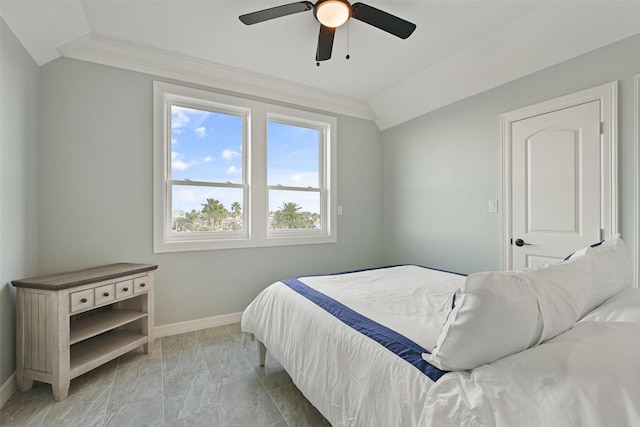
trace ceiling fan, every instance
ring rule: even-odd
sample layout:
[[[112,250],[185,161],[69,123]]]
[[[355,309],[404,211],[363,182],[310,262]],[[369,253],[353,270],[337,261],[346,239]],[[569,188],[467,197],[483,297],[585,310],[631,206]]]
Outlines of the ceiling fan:
[[[317,66],[321,62],[331,58],[334,37],[336,28],[344,24],[351,18],[359,20],[403,39],[408,38],[416,28],[415,24],[371,6],[361,3],[350,4],[347,0],[319,0],[314,4],[308,1],[304,1],[282,5],[246,14],[239,16],[240,21],[247,25],[253,24],[313,9],[314,15],[320,24],[320,29],[316,53]]]

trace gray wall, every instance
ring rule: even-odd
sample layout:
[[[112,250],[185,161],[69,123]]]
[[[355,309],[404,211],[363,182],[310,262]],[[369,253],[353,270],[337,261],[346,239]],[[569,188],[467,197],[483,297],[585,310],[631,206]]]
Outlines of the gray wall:
[[[637,224],[634,214],[636,187],[634,176],[634,74],[640,72],[640,36],[634,36],[461,101],[387,130],[383,132],[383,205],[384,259],[386,263],[411,262],[467,273],[500,268],[499,214],[488,213],[488,199],[500,199],[499,114],[617,80],[618,85],[620,230],[629,247],[633,248]]]
[[[40,119],[38,196],[39,210],[39,265],[41,274],[121,261],[160,264],[156,276],[156,326],[164,325],[242,311],[261,289],[279,278],[303,274],[320,273],[375,266],[381,263],[381,164],[381,135],[373,122],[342,116],[338,116],[338,204],[344,205],[344,215],[338,217],[338,244],[331,244],[159,254],[152,252],[152,76],[69,59],[58,59],[40,69]]]
[[[10,284],[11,280],[32,276],[37,273],[37,137],[38,99],[37,94],[39,69],[10,30],[4,21],[0,18],[0,178],[0,387],[15,373],[15,288]]]

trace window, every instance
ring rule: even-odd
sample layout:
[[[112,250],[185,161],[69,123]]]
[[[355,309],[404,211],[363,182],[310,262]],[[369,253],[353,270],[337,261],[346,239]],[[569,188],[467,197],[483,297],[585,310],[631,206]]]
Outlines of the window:
[[[228,110],[212,105],[206,105],[195,108],[187,107],[177,102],[170,104],[171,165],[168,182],[171,189],[171,231],[178,234],[193,232],[214,233],[243,232],[246,222],[242,208],[245,204],[246,190],[243,157],[245,143],[244,130],[246,112]]]
[[[335,140],[336,118],[165,83],[154,82],[154,252],[166,252],[264,246],[335,242]]]
[[[269,202],[269,230],[309,230],[322,229],[322,218],[320,205],[321,199],[320,179],[319,172],[322,168],[320,152],[322,145],[322,129],[307,127],[301,124],[287,123],[286,119],[269,118],[268,122],[267,139],[267,179]]]

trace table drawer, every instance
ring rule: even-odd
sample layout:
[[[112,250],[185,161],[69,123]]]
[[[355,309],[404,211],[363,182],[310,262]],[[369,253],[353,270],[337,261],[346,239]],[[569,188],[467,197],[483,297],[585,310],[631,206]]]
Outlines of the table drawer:
[[[81,291],[70,293],[70,312],[74,312],[89,309],[94,306],[94,289],[89,289]]]
[[[120,299],[132,296],[134,291],[133,280],[127,280],[120,282],[116,283],[116,299]]]
[[[110,302],[115,300],[115,283],[95,288],[95,296],[94,294],[95,305],[99,305]]]
[[[145,277],[139,277],[134,279],[134,293],[137,294],[147,292],[147,291],[149,287],[149,280],[148,276],[143,276]]]

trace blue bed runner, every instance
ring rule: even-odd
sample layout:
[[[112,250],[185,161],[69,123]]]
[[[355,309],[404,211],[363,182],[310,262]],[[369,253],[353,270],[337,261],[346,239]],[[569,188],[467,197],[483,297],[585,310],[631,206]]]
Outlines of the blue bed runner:
[[[305,297],[347,325],[374,340],[403,359],[411,364],[435,382],[447,372],[439,369],[429,364],[422,358],[422,354],[429,352],[408,338],[364,316],[326,295],[308,286],[296,278],[281,280],[286,285],[301,295]]]

